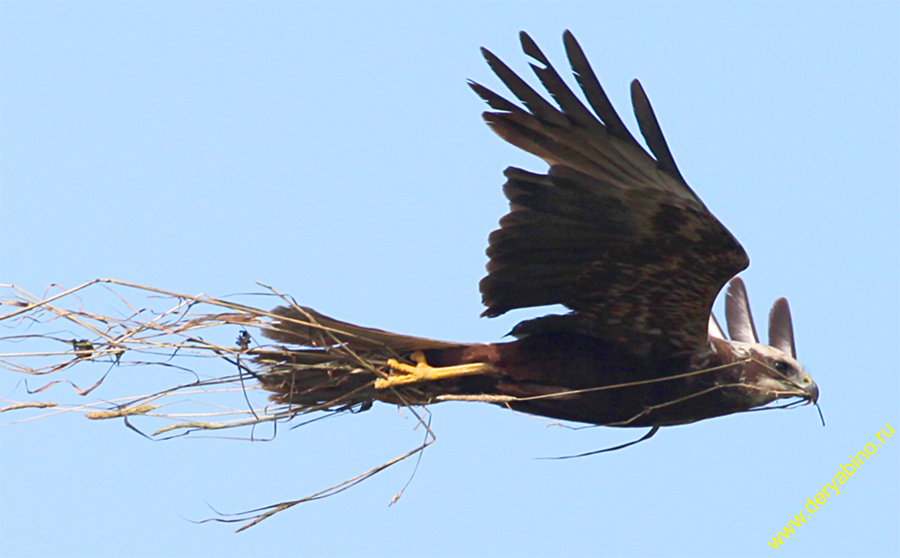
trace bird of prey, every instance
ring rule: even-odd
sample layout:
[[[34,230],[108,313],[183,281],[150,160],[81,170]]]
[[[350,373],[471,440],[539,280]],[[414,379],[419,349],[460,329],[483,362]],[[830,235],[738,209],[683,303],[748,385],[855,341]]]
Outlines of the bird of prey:
[[[797,360],[789,308],[784,297],[776,301],[770,313],[768,345],[758,341],[743,282],[735,276],[750,264],[744,249],[687,185],[674,160],[644,90],[637,79],[630,84],[634,113],[650,154],[636,140],[615,111],[572,33],[563,34],[568,60],[587,106],[566,84],[532,39],[524,32],[520,36],[524,52],[535,61],[530,65],[553,102],[538,93],[486,48],[481,50],[491,69],[522,105],[516,104],[476,82],[468,85],[491,107],[482,118],[502,139],[544,160],[550,167],[544,174],[507,167],[503,189],[511,208],[489,238],[487,276],[479,283],[486,315],[493,318],[513,309],[561,304],[570,311],[520,322],[512,331],[513,341],[484,344],[448,342],[397,334],[342,322],[297,305],[276,308],[267,334],[280,348],[257,354],[258,376],[274,400],[302,410],[366,410],[376,401],[405,405],[423,405],[452,400],[492,402],[525,413],[595,425],[651,428],[645,439],[664,427],[750,410],[783,399],[815,404],[819,389]],[[730,279],[726,305],[727,338],[710,313],[716,296]]]

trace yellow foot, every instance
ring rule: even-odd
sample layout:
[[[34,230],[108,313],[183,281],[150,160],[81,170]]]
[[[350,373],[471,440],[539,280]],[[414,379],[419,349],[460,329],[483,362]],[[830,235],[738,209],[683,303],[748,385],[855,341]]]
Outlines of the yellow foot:
[[[399,373],[385,378],[380,378],[375,381],[375,389],[383,389],[426,381],[440,380],[468,375],[490,373],[496,369],[488,363],[475,363],[444,367],[432,367],[427,364],[424,354],[419,350],[410,355],[410,359],[417,363],[415,366],[402,363],[394,359],[389,359],[387,363],[390,369]]]

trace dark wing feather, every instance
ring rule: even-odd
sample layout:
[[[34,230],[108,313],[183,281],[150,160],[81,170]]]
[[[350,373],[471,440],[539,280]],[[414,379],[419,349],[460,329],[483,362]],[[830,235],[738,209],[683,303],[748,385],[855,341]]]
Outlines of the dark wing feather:
[[[746,343],[759,343],[758,337],[750,308],[747,292],[742,280],[737,277],[730,282],[725,303],[727,326],[731,340]]]
[[[791,316],[788,301],[783,297],[776,300],[770,312],[769,323],[769,345],[776,348],[789,355],[793,358],[797,358]]]
[[[635,143],[633,137],[616,112],[599,82],[583,51],[571,33],[567,31],[564,35],[564,43],[571,67],[578,82],[588,101],[610,134],[621,139]],[[522,35],[527,37],[527,33]]]
[[[576,97],[527,33],[521,33],[523,51],[538,62],[531,67],[559,108],[552,106],[488,50],[482,49],[491,68],[528,110],[521,108],[479,84],[470,85],[494,110],[483,115],[493,130],[510,143],[540,157],[552,166],[546,175],[508,167],[504,189],[512,208],[489,238],[488,276],[480,283],[487,316],[497,316],[512,309],[561,303],[575,311],[564,319],[556,316],[526,322],[517,328],[516,335],[571,327],[611,341],[633,344],[636,351],[665,350],[670,351],[693,350],[706,341],[711,303],[725,282],[749,264],[742,247],[683,181],[644,91],[636,81],[632,85],[633,104],[640,129],[655,158],[646,152],[635,140],[616,113],[574,37],[567,31],[563,38],[572,69],[593,113]]]
[[[633,80],[631,86],[632,100],[636,116],[641,132],[651,151],[656,158],[659,168],[666,171],[686,184],[674,160],[649,101],[641,85],[638,80]]]

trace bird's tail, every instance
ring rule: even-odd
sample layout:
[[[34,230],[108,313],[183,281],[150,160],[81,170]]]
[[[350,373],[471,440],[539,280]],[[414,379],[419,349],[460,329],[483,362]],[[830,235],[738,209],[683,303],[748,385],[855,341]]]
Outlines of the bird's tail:
[[[398,359],[417,351],[431,351],[463,347],[466,345],[398,334],[378,329],[362,327],[325,316],[309,308],[294,306],[276,308],[271,312],[279,318],[263,334],[282,346],[275,350],[255,351],[257,375],[264,389],[272,392],[270,399],[277,403],[295,406],[301,412],[322,410],[335,411],[365,411],[377,400],[403,404],[420,403],[416,401],[398,401],[395,390],[376,390],[375,381],[389,374],[388,359]]]

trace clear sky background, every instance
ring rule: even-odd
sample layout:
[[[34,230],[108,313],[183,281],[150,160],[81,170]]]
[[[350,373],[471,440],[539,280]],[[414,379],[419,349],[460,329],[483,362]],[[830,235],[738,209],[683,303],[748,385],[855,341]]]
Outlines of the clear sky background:
[[[230,526],[188,523],[213,515],[207,504],[234,512],[303,496],[372,467],[420,442],[413,420],[388,406],[282,433],[271,444],[191,438],[153,443],[115,422],[90,422],[75,413],[3,428],[0,461],[0,552],[5,556],[898,556],[900,437],[893,436],[777,552],[765,544],[887,424],[899,430],[900,209],[900,8],[897,3],[250,3],[3,2],[0,6],[0,108],[2,203],[0,280],[40,293],[51,282],[71,287],[93,278],[112,277],[181,292],[221,295],[257,290],[261,280],[326,313],[358,323],[440,339],[498,341],[527,311],[492,320],[478,319],[486,237],[507,207],[500,188],[508,164],[543,172],[544,163],[498,140],[481,121],[482,102],[464,84],[467,77],[502,91],[477,50],[485,45],[531,80],[516,32],[527,29],[563,73],[562,31],[574,31],[617,109],[636,134],[627,90],[630,79],[641,78],[684,176],[706,203],[743,243],[753,262],[744,276],[759,322],[779,295],[791,300],[800,359],[820,386],[826,429],[812,407],[733,416],[662,430],[653,440],[621,452],[568,461],[534,460],[612,446],[644,432],[603,428],[569,431],[483,404],[443,404],[431,409],[438,440],[426,453],[413,483],[396,506],[387,505],[413,470],[403,464],[337,497],[299,506],[237,536]],[[28,400],[17,376],[2,372],[2,398]],[[130,394],[128,376],[90,395],[92,401]],[[64,386],[37,399],[70,397]]]

